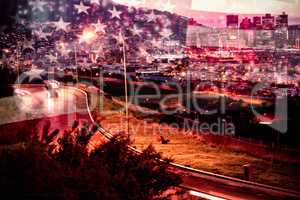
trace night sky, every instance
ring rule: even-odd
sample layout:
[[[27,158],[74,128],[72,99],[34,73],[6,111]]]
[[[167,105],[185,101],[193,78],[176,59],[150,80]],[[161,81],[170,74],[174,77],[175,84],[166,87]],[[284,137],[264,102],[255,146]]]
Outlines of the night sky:
[[[17,4],[18,0],[0,0],[0,26],[7,24],[9,24],[13,22],[13,18],[11,17],[15,16],[15,15],[17,8]]]

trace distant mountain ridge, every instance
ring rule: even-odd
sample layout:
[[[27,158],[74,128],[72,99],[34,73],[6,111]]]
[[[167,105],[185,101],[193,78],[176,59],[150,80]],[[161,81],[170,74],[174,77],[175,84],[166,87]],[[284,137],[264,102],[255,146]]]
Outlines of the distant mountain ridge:
[[[226,15],[231,14],[233,13],[220,12],[216,12],[206,11],[195,10],[191,8],[191,1],[183,2],[185,1],[177,1],[175,5],[174,11],[173,14],[175,14],[179,15],[183,17],[192,18],[196,20],[197,22],[206,26],[213,27],[225,27],[226,25]],[[289,17],[289,24],[293,25],[296,24],[300,24],[300,17],[290,16]],[[253,18],[255,16],[263,16],[263,14],[239,14],[240,21],[245,17]],[[147,10],[159,10],[153,3],[153,8],[149,7],[149,3],[148,6]],[[284,8],[282,8],[282,12],[285,12]],[[275,14],[279,16],[280,13]],[[173,2],[173,0],[170,1]]]

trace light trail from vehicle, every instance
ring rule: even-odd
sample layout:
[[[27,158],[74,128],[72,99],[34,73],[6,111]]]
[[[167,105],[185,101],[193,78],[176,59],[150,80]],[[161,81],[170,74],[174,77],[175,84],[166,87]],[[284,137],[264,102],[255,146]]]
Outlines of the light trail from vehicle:
[[[190,195],[202,198],[209,200],[227,200],[223,198],[222,198],[207,194],[191,190],[189,193],[190,193]]]

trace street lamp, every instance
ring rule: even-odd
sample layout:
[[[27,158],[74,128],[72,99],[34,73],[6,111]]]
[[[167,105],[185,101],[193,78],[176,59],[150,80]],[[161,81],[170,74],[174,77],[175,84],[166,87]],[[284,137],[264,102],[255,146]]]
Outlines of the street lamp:
[[[20,77],[19,79],[20,73],[20,58],[22,54],[23,53],[19,51],[21,51],[20,46],[20,42],[17,42],[17,53],[16,57],[17,65],[17,80],[18,88],[20,83]]]
[[[125,111],[126,119],[127,121],[126,126],[128,137],[130,137],[129,130],[129,118],[128,101],[128,87],[127,74],[126,51],[126,46],[125,39],[122,33],[120,33],[119,38],[122,42],[123,59],[123,63],[124,77],[124,81],[125,87],[124,85],[125,95]]]

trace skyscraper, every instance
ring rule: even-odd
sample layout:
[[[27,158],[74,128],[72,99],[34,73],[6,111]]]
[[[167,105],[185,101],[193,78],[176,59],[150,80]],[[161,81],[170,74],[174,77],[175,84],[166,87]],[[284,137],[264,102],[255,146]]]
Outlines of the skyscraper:
[[[245,17],[240,24],[240,29],[252,29],[253,28],[253,24],[250,18],[246,17]]]
[[[253,17],[253,27],[256,29],[261,29],[262,27],[262,20],[260,16],[257,16]]]
[[[281,15],[277,16],[276,21],[276,27],[279,28],[288,27],[288,16],[284,11]]]
[[[266,14],[266,15],[262,17],[262,25],[263,29],[267,30],[271,30],[274,29],[275,23],[275,17],[270,14]]]
[[[276,28],[274,35],[275,37],[276,47],[279,48],[283,48],[287,46],[288,44],[288,16],[284,11],[282,14],[276,17],[276,24],[275,28]]]
[[[288,37],[289,45],[293,48],[295,48],[300,49],[300,25],[292,25],[288,27]]]
[[[227,28],[238,28],[239,24],[239,19],[238,15],[227,15]]]

